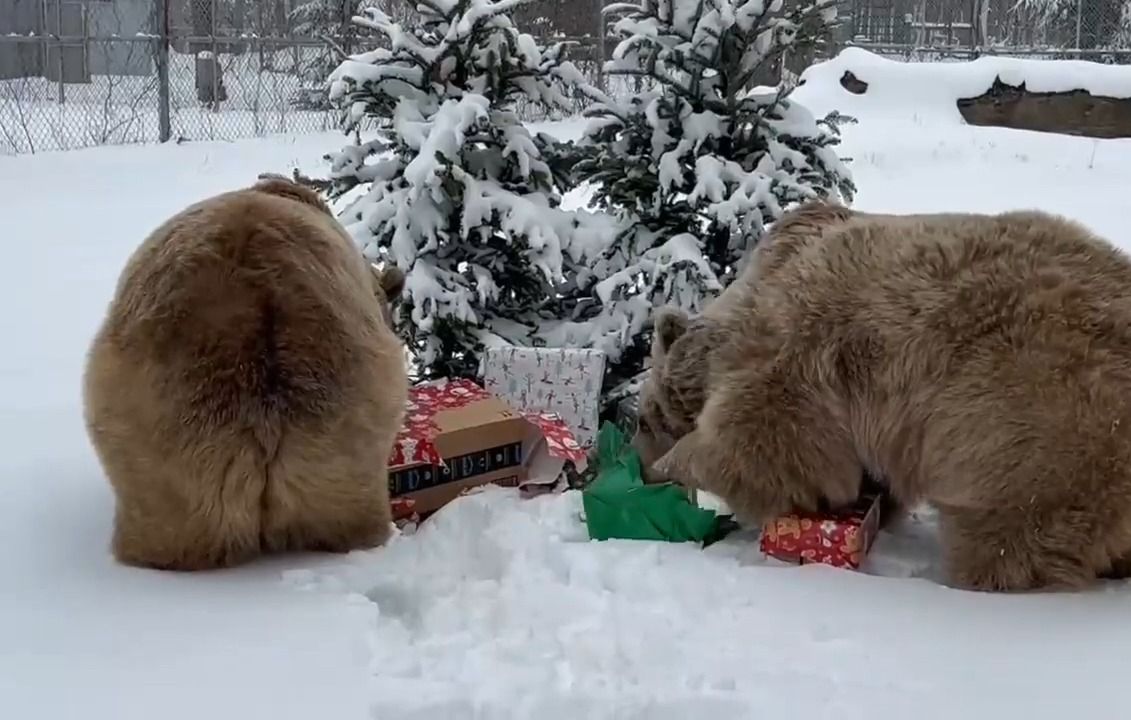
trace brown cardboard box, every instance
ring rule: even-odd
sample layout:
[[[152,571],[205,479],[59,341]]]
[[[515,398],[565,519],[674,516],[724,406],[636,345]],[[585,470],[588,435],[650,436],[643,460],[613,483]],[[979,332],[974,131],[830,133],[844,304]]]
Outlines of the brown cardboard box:
[[[531,463],[543,452],[574,461],[584,461],[584,455],[560,420],[553,416],[521,413],[467,379],[417,385],[411,389],[405,426],[397,440],[389,465],[390,492],[393,497],[413,499],[416,512],[429,513],[449,502],[467,489],[491,483],[507,486],[518,486],[527,480]]]

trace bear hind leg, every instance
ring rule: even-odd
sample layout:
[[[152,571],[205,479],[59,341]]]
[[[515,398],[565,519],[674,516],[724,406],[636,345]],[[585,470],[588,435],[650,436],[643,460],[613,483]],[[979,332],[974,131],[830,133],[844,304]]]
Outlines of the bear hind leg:
[[[139,467],[115,467],[116,473],[130,472],[130,482],[119,474],[112,546],[113,555],[124,564],[163,570],[194,571],[224,568],[243,564],[259,555],[260,496],[262,487],[261,463],[250,450],[237,450],[230,459],[196,463],[171,461]]]
[[[1125,535],[1116,534],[1112,539],[1114,548],[1119,548],[1110,552],[1110,563],[1098,573],[1097,577],[1107,580],[1122,580],[1131,579],[1131,548],[1127,548]]]
[[[1131,552],[1113,560],[1110,567],[1098,575],[1099,578],[1109,580],[1125,580],[1131,578]]]
[[[374,452],[359,453],[351,448],[348,433],[321,435],[293,431],[288,433],[275,460],[271,463],[265,499],[264,544],[272,551],[346,552],[383,545],[392,534],[392,516],[388,488],[387,466],[374,444],[358,443],[353,444]]]
[[[1092,583],[1107,564],[1102,539],[1091,514],[1081,508],[1065,507],[1041,513],[1034,510],[941,509],[940,518],[948,575],[955,586],[966,589],[986,591],[1066,590],[1078,589]]]

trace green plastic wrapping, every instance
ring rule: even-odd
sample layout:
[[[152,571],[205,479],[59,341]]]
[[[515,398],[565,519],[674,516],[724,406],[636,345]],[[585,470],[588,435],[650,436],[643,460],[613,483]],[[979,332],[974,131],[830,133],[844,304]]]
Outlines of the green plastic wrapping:
[[[643,467],[639,456],[619,427],[609,422],[602,425],[597,438],[597,477],[583,490],[583,505],[590,538],[598,540],[623,539],[710,543],[718,539],[730,529],[727,518],[720,517],[714,511],[697,506],[690,498],[686,489],[675,483],[644,484]]]

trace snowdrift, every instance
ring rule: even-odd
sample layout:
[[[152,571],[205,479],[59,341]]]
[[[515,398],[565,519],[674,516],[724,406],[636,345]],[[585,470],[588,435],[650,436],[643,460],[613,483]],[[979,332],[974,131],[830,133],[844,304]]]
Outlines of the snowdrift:
[[[1066,118],[1057,124],[1068,127],[1073,121],[1084,122],[1085,108],[1113,106],[1123,108],[1131,128],[1131,67],[1072,60],[1040,60],[985,56],[974,61],[919,63],[892,60],[858,48],[847,48],[831,60],[812,65],[801,76],[795,97],[815,112],[823,113],[835,109],[850,115],[882,115],[888,120],[899,118],[926,124],[962,124],[966,122],[960,104],[985,95],[995,88],[995,84],[1025,89],[1031,98],[1036,94],[1062,94]],[[857,82],[867,86],[862,93]],[[1047,108],[1037,116],[1050,114]],[[1001,95],[994,97],[1001,106]]]

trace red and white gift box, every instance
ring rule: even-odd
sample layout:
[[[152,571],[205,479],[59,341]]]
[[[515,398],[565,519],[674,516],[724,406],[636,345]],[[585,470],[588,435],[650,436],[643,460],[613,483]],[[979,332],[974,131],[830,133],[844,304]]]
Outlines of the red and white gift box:
[[[599,430],[600,394],[607,358],[602,351],[590,348],[555,348],[506,346],[485,349],[483,357],[483,378],[485,388],[520,411],[545,412],[553,413],[563,420],[583,448],[591,447]]]

